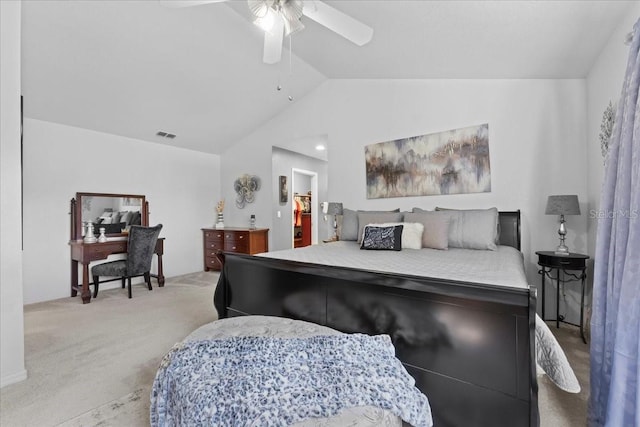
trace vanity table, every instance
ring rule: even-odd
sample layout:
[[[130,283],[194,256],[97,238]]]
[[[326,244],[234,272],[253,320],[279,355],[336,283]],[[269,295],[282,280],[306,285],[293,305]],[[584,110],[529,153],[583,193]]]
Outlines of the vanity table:
[[[86,243],[83,239],[84,223],[97,220],[96,213],[102,214],[109,211],[114,212],[129,212],[134,211],[140,213],[140,225],[148,226],[149,209],[145,196],[136,195],[98,193],[77,193],[76,198],[71,200],[71,238],[69,242],[71,257],[71,297],[76,297],[80,291],[83,304],[90,303],[91,299],[91,292],[89,287],[92,283],[90,275],[90,263],[94,261],[105,260],[109,255],[127,253],[128,234],[123,232],[107,234],[107,242]],[[150,276],[156,278],[160,287],[164,287],[165,279],[163,273],[162,257],[164,250],[164,237],[157,240],[154,252],[157,256],[157,273]],[[80,263],[82,267],[82,283],[78,283],[78,269]],[[99,281],[102,283],[120,279],[120,278]],[[100,223],[94,227],[99,230]]]

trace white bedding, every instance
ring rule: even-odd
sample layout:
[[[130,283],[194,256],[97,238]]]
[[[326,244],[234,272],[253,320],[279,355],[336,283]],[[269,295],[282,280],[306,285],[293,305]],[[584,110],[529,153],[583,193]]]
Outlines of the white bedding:
[[[508,246],[499,246],[497,251],[451,248],[447,251],[432,249],[404,249],[400,251],[387,251],[361,250],[358,243],[351,241],[338,241],[332,243],[264,253],[259,256],[317,264],[356,268],[366,270],[421,276],[525,289],[529,287],[524,273],[522,252]]]

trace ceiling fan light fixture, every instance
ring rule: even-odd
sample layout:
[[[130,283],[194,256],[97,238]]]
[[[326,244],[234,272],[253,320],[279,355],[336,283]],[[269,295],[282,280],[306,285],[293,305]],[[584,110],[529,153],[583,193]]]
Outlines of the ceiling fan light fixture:
[[[258,17],[252,22],[266,32],[270,32],[273,30],[276,19],[281,18],[277,14],[273,9],[269,7],[264,14],[264,16]]]

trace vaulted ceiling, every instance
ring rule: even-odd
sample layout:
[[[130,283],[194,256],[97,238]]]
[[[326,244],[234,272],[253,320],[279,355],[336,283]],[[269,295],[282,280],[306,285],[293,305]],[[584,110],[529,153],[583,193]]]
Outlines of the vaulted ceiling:
[[[584,78],[613,31],[634,1],[423,1],[381,0],[329,1],[325,2],[374,28],[372,42],[360,48],[313,21],[305,21],[306,28],[293,36],[291,46],[286,42],[281,63],[269,66],[262,62],[263,32],[251,22],[246,0],[237,0],[180,9],[164,8],[158,1],[48,0],[23,0],[22,27],[22,89],[27,117],[210,153],[218,154],[300,99],[328,79],[399,79],[466,78],[471,79]],[[155,133],[160,130],[178,135],[173,139],[161,138]]]

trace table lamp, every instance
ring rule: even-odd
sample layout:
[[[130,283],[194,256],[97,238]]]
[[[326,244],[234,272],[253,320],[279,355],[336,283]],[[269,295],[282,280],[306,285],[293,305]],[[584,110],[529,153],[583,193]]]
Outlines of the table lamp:
[[[343,204],[339,202],[327,202],[327,213],[333,216],[333,239],[336,240],[338,239],[337,232],[337,215],[343,215]]]
[[[560,226],[558,232],[560,239],[560,244],[555,251],[555,255],[569,255],[569,250],[565,243],[565,237],[567,233],[565,223],[564,215],[579,215],[581,214],[577,195],[552,195],[548,197],[545,214],[550,215],[560,215]]]

